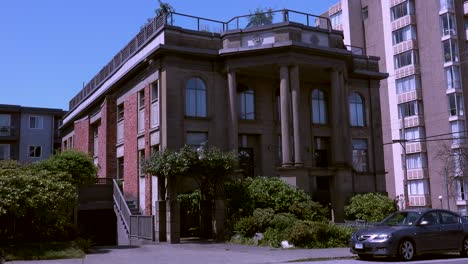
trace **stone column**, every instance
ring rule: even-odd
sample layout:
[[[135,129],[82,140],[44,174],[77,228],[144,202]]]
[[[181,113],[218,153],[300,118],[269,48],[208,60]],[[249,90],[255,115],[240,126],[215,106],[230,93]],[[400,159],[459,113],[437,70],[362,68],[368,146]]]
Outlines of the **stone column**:
[[[166,203],[166,232],[167,242],[172,243],[180,243],[180,205],[177,200],[177,196],[175,183],[176,179],[169,178],[167,181],[167,185],[166,190],[167,194]]]
[[[333,164],[339,166],[350,165],[349,161],[351,148],[350,143],[348,104],[346,87],[345,86],[342,72],[333,68],[330,73],[331,81],[331,112],[332,138],[332,142]]]
[[[301,149],[302,148],[300,132],[300,84],[299,71],[299,67],[296,65],[291,68],[291,86],[292,108],[293,125],[294,147],[294,165],[298,167],[302,167],[303,163]]]
[[[165,242],[166,240],[166,200],[160,200],[155,202],[155,241],[160,242]]]
[[[238,127],[237,96],[236,74],[235,71],[229,70],[228,73],[228,87],[229,109],[230,123],[228,135],[229,139],[229,149],[237,152],[238,146]]]
[[[291,139],[290,116],[290,106],[289,83],[289,70],[287,65],[281,65],[280,70],[280,104],[281,112],[280,110],[281,118],[281,133],[282,155],[282,166],[287,167],[292,165],[291,152]]]
[[[213,230],[214,238],[218,241],[224,241],[225,213],[225,200],[221,199],[215,199],[214,202]]]

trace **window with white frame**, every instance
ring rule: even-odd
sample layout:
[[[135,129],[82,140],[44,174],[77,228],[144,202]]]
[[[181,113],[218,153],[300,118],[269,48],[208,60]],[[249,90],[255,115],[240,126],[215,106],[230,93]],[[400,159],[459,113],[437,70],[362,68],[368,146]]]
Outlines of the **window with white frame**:
[[[255,95],[254,90],[250,89],[246,89],[238,92],[239,114],[240,119],[247,120],[254,120],[255,118]]]
[[[156,81],[151,84],[151,111],[150,115],[151,119],[151,127],[153,128],[159,126],[159,118],[160,113],[159,108],[159,81]]]
[[[207,117],[206,92],[206,86],[204,82],[201,78],[195,77],[188,80],[186,84],[186,116],[195,117]]]
[[[145,93],[143,89],[138,92],[138,125],[137,123],[138,129],[138,133],[143,133],[145,130]]]
[[[407,0],[397,5],[392,7],[390,11],[391,15],[391,21],[393,21],[408,15],[413,15],[414,13],[414,4],[412,0]]]
[[[144,167],[145,159],[145,151],[143,150],[139,150],[138,153],[138,172],[140,177],[145,177]]]
[[[43,127],[43,116],[30,116],[29,121],[29,128],[34,129],[42,129]]]
[[[10,145],[8,144],[0,144],[0,160],[9,160],[10,158]]]
[[[99,144],[99,125],[96,125],[92,127],[93,137],[93,156],[96,157],[98,156]]]
[[[403,130],[400,130],[400,138],[407,140],[420,140],[425,138],[425,132],[423,127],[411,127],[409,128],[405,128],[404,131],[404,136],[403,134]]]
[[[456,178],[457,190],[457,200],[468,200],[468,178],[466,177],[458,177]]]
[[[187,132],[187,145],[192,147],[195,148],[202,147],[206,147],[206,146],[208,142],[208,133],[204,132]]]
[[[454,176],[459,176],[466,175],[467,168],[468,163],[466,159],[466,153],[459,148],[455,148],[457,149],[452,149],[452,154],[451,156],[454,167]]]
[[[395,55],[394,58],[394,63],[395,69],[397,69],[410,65],[414,65],[418,63],[418,54],[416,50],[411,50]]]
[[[406,154],[406,165],[408,170],[413,169],[419,169],[426,168],[427,166],[427,158],[425,153],[414,153],[410,154]]]
[[[418,180],[409,180],[408,183],[408,194],[411,195],[425,195],[429,194],[429,184],[427,180],[425,179],[422,179]]]
[[[456,120],[458,121],[454,121],[450,122],[452,135],[452,143],[457,145],[465,142],[465,134],[466,136],[464,121],[460,120]]]
[[[352,152],[353,158],[353,168],[358,172],[367,172],[368,170],[368,147],[367,140],[365,139],[352,139],[353,153]]]
[[[398,105],[398,111],[399,109],[398,115],[399,113],[399,118],[414,116],[418,116],[422,114],[423,113],[422,102],[416,100],[414,101],[406,102]]]
[[[420,85],[420,80],[419,76],[415,75],[410,76],[398,79],[395,80],[396,86],[397,94],[400,94],[408,92],[415,90],[419,90],[421,86]]]
[[[349,102],[350,120],[351,126],[358,127],[364,127],[365,125],[365,118],[364,105],[362,97],[357,93],[352,93],[349,98]]]
[[[324,92],[322,90],[318,89],[314,89],[312,92],[312,123],[315,124],[325,124],[328,122],[327,105],[327,99]]]
[[[456,40],[452,39],[448,39],[442,42],[443,46],[444,60],[446,62],[458,62],[459,60],[458,44],[457,44]]]
[[[117,106],[117,143],[120,143],[124,141],[124,105],[123,103]]]
[[[460,69],[460,67],[455,65],[451,65],[453,66],[445,67],[445,68],[447,83],[447,89],[457,89],[461,88]]]
[[[452,0],[440,0],[440,9],[443,10],[450,9],[454,9],[454,1]]]
[[[452,13],[445,13],[440,16],[441,24],[441,32],[442,36],[452,35],[456,35],[457,34],[456,25],[455,15]]]
[[[458,93],[453,93],[448,95],[449,107],[449,115],[452,116],[463,116],[464,114],[464,109],[463,98],[462,94]]]
[[[42,147],[40,146],[28,146],[28,151],[30,159],[31,158],[40,158],[42,154],[41,151],[42,153]]]
[[[342,24],[342,11],[338,11],[340,12],[335,13],[330,16],[330,20],[333,28],[335,29],[340,25]]]
[[[395,45],[408,40],[415,39],[416,39],[417,36],[416,31],[416,27],[413,25],[409,25],[399,29],[392,32],[392,39],[393,45]]]

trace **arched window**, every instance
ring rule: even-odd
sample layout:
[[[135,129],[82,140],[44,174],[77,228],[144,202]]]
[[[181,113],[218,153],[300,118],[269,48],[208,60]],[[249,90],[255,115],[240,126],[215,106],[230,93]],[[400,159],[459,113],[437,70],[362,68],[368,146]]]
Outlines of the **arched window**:
[[[254,120],[255,118],[255,95],[254,90],[253,90],[249,88],[245,88],[247,89],[238,90],[239,115],[240,119],[247,120]]]
[[[364,127],[365,125],[364,105],[362,97],[357,93],[353,92],[349,97],[349,104],[350,118],[350,122],[351,126],[360,127]]]
[[[195,77],[188,80],[186,84],[186,116],[199,117],[207,117],[206,99],[206,86],[204,82],[201,78]]]
[[[325,124],[328,122],[327,111],[327,101],[324,92],[318,89],[314,89],[312,92],[312,123],[315,124]]]

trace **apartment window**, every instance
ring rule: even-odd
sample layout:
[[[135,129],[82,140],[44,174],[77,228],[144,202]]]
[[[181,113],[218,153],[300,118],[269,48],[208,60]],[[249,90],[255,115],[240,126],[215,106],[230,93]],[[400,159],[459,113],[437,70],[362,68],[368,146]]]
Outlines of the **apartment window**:
[[[468,169],[467,166],[466,153],[463,153],[465,152],[458,148],[456,149],[452,149],[452,154],[451,156],[454,167],[454,176],[459,176],[463,175],[466,170]]]
[[[414,116],[422,115],[423,114],[422,103],[419,101],[412,101],[404,103],[398,105],[399,111],[399,118]]]
[[[150,119],[152,129],[154,127],[160,126],[159,125],[159,114],[160,116],[159,107],[159,83],[160,82],[156,81],[151,84],[151,114],[150,112],[151,121]]]
[[[138,153],[138,160],[139,176],[141,177],[145,177],[144,167],[145,159],[145,154],[144,150],[139,150]]]
[[[10,145],[8,144],[0,144],[0,160],[6,160],[10,159]]]
[[[239,112],[240,119],[249,120],[254,120],[255,118],[255,99],[254,90],[250,89],[245,89],[247,90],[240,91],[238,94]]]
[[[42,129],[43,127],[43,117],[41,116],[30,116],[29,121],[29,128],[34,129]]]
[[[447,89],[457,89],[461,88],[460,74],[460,70],[459,66],[451,65],[453,66],[445,67],[445,68],[447,83]]]
[[[123,181],[124,177],[124,157],[120,157],[118,158],[117,159],[117,179],[122,179]]]
[[[426,153],[416,153],[412,154],[406,154],[406,163],[407,169],[419,169],[426,168],[427,166],[427,158],[425,154]]]
[[[352,139],[353,153],[352,152],[353,158],[353,167],[355,171],[360,172],[367,172],[368,170],[368,149],[367,140],[365,139]]]
[[[408,181],[408,194],[411,195],[425,195],[429,194],[429,185],[427,180],[423,179],[421,180],[412,180]]]
[[[123,103],[117,106],[117,142],[119,143],[124,141],[124,105]]]
[[[396,55],[394,57],[395,69],[398,69],[409,65],[413,65],[418,63],[418,55],[416,51],[414,50],[410,50]]]
[[[330,16],[330,20],[333,28],[336,29],[338,25],[341,25],[342,23],[342,11],[340,11]]]
[[[318,167],[328,167],[329,161],[329,153],[330,145],[329,141],[330,141],[328,137],[315,137],[314,140],[314,156],[315,166]]]
[[[365,125],[365,121],[364,106],[362,97],[357,93],[352,93],[350,97],[349,96],[350,120],[351,126],[360,127],[364,127]]]
[[[405,128],[404,131],[404,136],[403,134],[403,130],[400,130],[400,138],[408,140],[420,140],[425,138],[425,131],[423,127],[412,127],[410,128]]]
[[[41,156],[41,150],[42,150],[41,146],[30,146],[28,147],[29,153],[29,157],[32,158],[40,158]]]
[[[327,116],[327,100],[324,92],[319,89],[314,89],[312,92],[312,123],[315,124],[326,124],[328,119]]]
[[[99,132],[99,126],[97,125],[92,127],[93,137],[93,156],[96,157],[98,156],[99,144],[99,139],[98,134],[99,136],[98,130]]]
[[[444,61],[446,62],[457,62],[459,61],[458,46],[456,40],[452,39],[448,39],[444,41],[443,42]]]
[[[464,177],[458,177],[456,178],[457,188],[457,200],[468,200],[468,178]]]
[[[453,93],[448,95],[449,105],[449,112],[450,116],[460,116],[464,115],[463,97],[462,94],[457,93]]]
[[[208,141],[208,133],[204,132],[187,132],[187,145],[188,145],[194,148],[203,147],[204,147],[207,145]]]
[[[441,24],[441,32],[442,36],[452,35],[456,35],[457,31],[456,30],[456,22],[455,17],[453,13],[446,13],[440,16]]]
[[[409,25],[392,32],[392,37],[393,45],[395,45],[402,42],[413,39],[416,39],[416,27],[413,25]]]
[[[11,129],[11,115],[7,114],[0,114],[0,136],[8,136],[12,133],[10,133]]]
[[[396,86],[397,94],[400,94],[416,90],[419,90],[421,86],[420,85],[420,80],[418,76],[414,75],[406,77],[400,79],[396,79]]]
[[[367,19],[369,14],[368,13],[368,7],[366,6],[362,8],[362,19],[365,20]]]
[[[204,82],[201,78],[195,77],[187,81],[186,86],[186,116],[197,117],[207,117],[206,96],[206,86]]]
[[[140,90],[138,93],[138,133],[143,133],[145,130],[145,95],[144,90]]]
[[[440,0],[440,9],[443,10],[450,9],[454,9],[454,1],[452,0]]]
[[[452,135],[452,144],[458,145],[464,143],[466,135],[464,121],[459,120],[457,121],[450,122]]]
[[[413,1],[408,0],[391,8],[391,21],[393,21],[408,15],[413,15],[414,13],[414,6]]]

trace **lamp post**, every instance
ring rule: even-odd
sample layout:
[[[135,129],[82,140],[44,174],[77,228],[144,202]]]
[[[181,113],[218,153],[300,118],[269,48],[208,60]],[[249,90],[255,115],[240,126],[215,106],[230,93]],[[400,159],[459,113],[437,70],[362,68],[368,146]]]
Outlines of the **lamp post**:
[[[403,153],[403,174],[404,200],[404,206],[405,210],[409,205],[408,188],[407,172],[406,155],[406,144],[407,140],[405,139],[395,139],[391,141],[394,143],[400,143],[401,147],[402,145]],[[404,128],[403,130],[403,136],[404,134]]]
[[[440,208],[443,209],[442,201],[443,197],[442,195],[439,195],[438,198],[440,202]]]

